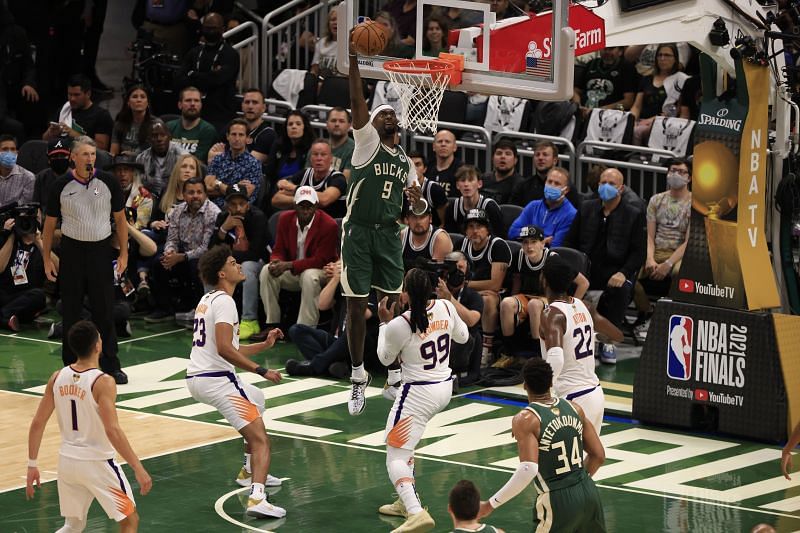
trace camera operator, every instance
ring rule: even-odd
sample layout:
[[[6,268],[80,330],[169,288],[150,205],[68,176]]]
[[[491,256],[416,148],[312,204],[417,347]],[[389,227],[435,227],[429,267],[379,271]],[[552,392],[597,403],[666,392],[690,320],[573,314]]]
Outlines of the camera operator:
[[[31,322],[35,316],[45,309],[46,300],[43,288],[45,277],[42,255],[42,242],[37,223],[38,205],[27,205],[15,208],[5,220],[0,231],[0,297],[0,325],[14,331],[19,331],[20,323]],[[0,220],[5,216],[0,213]]]
[[[461,251],[454,251],[445,256],[445,263],[454,264],[455,268],[449,267],[442,271],[436,289],[437,298],[448,300],[454,305],[459,316],[468,326],[470,339],[464,344],[453,343],[451,347],[450,358],[451,369],[458,378],[458,385],[463,386],[471,385],[477,381],[480,375],[482,340],[480,330],[480,322],[483,309],[483,299],[479,293],[465,285],[470,273],[467,258]]]

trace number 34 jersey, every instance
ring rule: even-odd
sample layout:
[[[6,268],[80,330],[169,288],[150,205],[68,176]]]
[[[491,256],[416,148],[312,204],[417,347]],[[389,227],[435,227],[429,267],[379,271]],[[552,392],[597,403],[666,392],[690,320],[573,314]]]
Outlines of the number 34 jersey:
[[[380,328],[378,343],[378,355],[383,364],[388,365],[399,356],[402,370],[403,383],[443,381],[451,377],[449,362],[451,341],[461,344],[466,343],[469,337],[467,325],[458,315],[452,303],[444,300],[435,300],[427,306],[428,328],[424,333],[412,332],[410,311],[406,311]]]
[[[202,297],[196,307],[194,320],[192,348],[186,374],[191,375],[213,371],[222,371],[235,372],[235,367],[219,355],[215,335],[215,324],[220,323],[227,323],[233,327],[233,334],[232,343],[235,349],[239,349],[239,319],[234,299],[224,291],[213,290]]]
[[[566,316],[566,328],[562,343],[564,355],[564,364],[561,372],[555,381],[554,388],[558,396],[564,396],[570,393],[599,385],[599,379],[595,372],[594,343],[594,329],[593,320],[589,311],[583,302],[576,298],[571,298],[571,302],[559,301],[552,301],[549,305],[560,310]]]

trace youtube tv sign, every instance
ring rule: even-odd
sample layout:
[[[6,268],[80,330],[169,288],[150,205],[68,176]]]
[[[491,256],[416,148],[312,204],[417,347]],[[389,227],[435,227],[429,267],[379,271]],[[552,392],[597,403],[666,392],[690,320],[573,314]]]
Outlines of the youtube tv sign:
[[[694,281],[685,278],[681,278],[678,282],[678,291],[685,293],[694,293]]]

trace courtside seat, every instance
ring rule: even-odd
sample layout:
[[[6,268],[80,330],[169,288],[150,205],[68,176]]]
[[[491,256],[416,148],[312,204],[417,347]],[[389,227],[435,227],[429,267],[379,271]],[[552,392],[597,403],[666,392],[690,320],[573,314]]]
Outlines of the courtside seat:
[[[508,230],[516,219],[519,217],[524,208],[515,204],[501,204],[500,206],[504,228],[505,228],[506,235],[502,236],[505,237],[508,235]]]
[[[463,242],[465,238],[463,234],[459,233],[449,233],[449,235],[453,244],[453,251],[460,251]]]
[[[19,147],[17,164],[35,174],[49,167],[47,154],[48,146],[48,141],[34,139],[27,141]]]

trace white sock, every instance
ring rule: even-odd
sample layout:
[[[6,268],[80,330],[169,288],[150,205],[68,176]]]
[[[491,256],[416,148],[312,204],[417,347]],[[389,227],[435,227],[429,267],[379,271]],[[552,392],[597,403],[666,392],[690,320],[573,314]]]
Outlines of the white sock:
[[[351,378],[357,381],[362,381],[366,380],[367,376],[364,367],[363,363],[358,366],[352,366]]]
[[[251,473],[252,472],[251,467],[251,454],[246,452],[244,454],[244,461],[243,465],[245,470],[249,473]]]
[[[264,499],[265,493],[264,485],[260,483],[252,483],[251,487],[250,496],[252,498],[258,500]]]
[[[395,485],[398,495],[406,508],[409,516],[421,512],[422,508],[421,504],[416,494],[413,477],[402,479]],[[411,472],[409,468],[409,475]]]
[[[399,384],[401,380],[401,369],[388,369],[387,384],[393,386]]]

